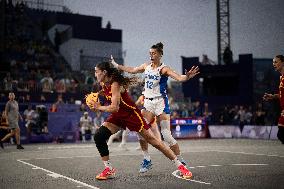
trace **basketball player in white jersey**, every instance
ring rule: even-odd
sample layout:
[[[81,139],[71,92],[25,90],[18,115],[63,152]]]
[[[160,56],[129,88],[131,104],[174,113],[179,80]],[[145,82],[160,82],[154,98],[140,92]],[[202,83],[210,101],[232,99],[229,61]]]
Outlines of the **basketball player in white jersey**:
[[[183,158],[182,158],[179,146],[177,142],[173,137],[170,130],[170,110],[168,98],[167,93],[167,83],[168,77],[170,77],[177,81],[183,82],[187,81],[195,76],[199,74],[199,70],[198,66],[194,66],[188,71],[183,75],[177,73],[169,67],[164,64],[161,60],[163,55],[163,45],[161,42],[156,44],[151,47],[149,53],[150,57],[150,61],[136,67],[129,67],[117,64],[111,55],[111,61],[114,66],[118,69],[126,72],[134,74],[139,73],[144,73],[145,77],[145,83],[144,85],[145,89],[144,93],[145,99],[144,106],[146,110],[143,115],[149,124],[157,115],[158,120],[157,120],[161,128],[161,133],[164,139],[169,145],[171,149],[182,163],[186,164]],[[149,170],[152,165],[148,150],[144,150],[144,159],[142,162],[141,167],[139,172],[145,172]],[[147,143],[144,139],[144,145],[140,143],[142,149],[147,149]],[[139,140],[143,140],[141,136]]]

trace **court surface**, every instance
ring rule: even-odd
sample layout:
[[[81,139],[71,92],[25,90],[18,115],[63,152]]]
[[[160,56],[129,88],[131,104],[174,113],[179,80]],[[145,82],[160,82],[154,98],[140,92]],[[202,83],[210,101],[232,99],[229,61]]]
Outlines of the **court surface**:
[[[189,163],[189,168],[192,172],[193,176],[191,180],[185,180],[180,178],[173,163],[166,158],[158,151],[152,147],[149,149],[153,164],[153,168],[145,174],[139,174],[138,171],[143,158],[141,151],[135,149],[139,143],[127,143],[128,150],[122,149],[118,147],[119,143],[114,143],[110,150],[111,160],[113,165],[117,170],[116,178],[105,181],[99,181],[94,178],[104,168],[94,143],[56,144],[40,144],[24,145],[25,150],[20,151],[13,145],[5,145],[5,149],[0,149],[0,158],[1,162],[0,171],[0,189],[60,189],[64,188],[73,189],[84,188],[117,189],[123,189],[127,188],[136,189],[172,189],[195,188],[259,188],[267,188],[271,189],[280,188],[284,188],[284,146],[279,141],[239,139],[207,139],[203,140],[178,140],[184,157]]]

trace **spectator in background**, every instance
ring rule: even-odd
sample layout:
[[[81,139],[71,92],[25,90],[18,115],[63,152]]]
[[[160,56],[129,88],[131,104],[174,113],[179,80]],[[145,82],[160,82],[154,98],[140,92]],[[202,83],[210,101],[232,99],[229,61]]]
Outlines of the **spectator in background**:
[[[87,86],[87,91],[92,91],[93,90],[93,86],[95,82],[95,77],[94,79],[93,75],[88,72],[87,74],[86,72],[85,82],[84,82]]]
[[[58,94],[56,104],[58,105],[65,104],[63,100],[63,95],[62,94]]]
[[[198,116],[196,117],[201,116],[202,116],[202,107],[200,105],[200,101],[197,101],[193,103],[193,107],[192,116]]]
[[[250,105],[245,111],[245,124],[250,125],[252,124],[252,119],[253,115],[252,112],[252,108]]]
[[[5,75],[7,76],[3,79],[4,83],[4,90],[9,91],[13,90],[13,80],[10,74],[10,72],[9,72]]]
[[[27,108],[24,112],[24,118],[26,122],[25,126],[26,126],[28,134],[28,136],[30,136],[33,128],[34,128],[36,124],[36,120],[38,116],[38,113],[32,109],[32,105],[30,105],[29,104],[28,109]]]
[[[46,99],[44,95],[42,93],[40,97],[40,102],[42,103],[46,103]]]
[[[265,125],[265,117],[266,113],[264,109],[263,110],[263,106],[262,103],[258,103],[254,114],[255,124],[258,125]]]
[[[53,113],[58,111],[56,103],[53,103],[49,110],[49,112],[52,112]]]
[[[267,101],[275,99],[279,100],[279,101],[281,108],[281,114],[278,120],[278,131],[277,136],[280,141],[284,144],[284,56],[282,55],[276,55],[273,60],[273,66],[275,70],[276,71],[280,72],[281,76],[280,77],[279,92],[276,94],[265,93],[263,97],[263,100]]]
[[[32,110],[32,106],[33,105],[29,104],[27,109],[23,111],[25,112],[23,114],[24,118],[25,122],[26,120],[26,125],[28,125],[32,119],[32,115],[34,112],[33,108]]]
[[[52,77],[51,77],[49,72],[47,70],[45,73],[45,77],[43,77],[40,81],[40,82],[42,86],[42,91],[45,92],[51,92],[53,88],[53,82],[54,84]]]
[[[233,54],[229,46],[227,46],[224,51],[223,54],[223,60],[226,66],[227,65],[234,63],[233,62]]]
[[[79,111],[83,112],[87,111],[87,109],[86,104],[82,103],[80,106]]]
[[[239,110],[237,114],[239,122],[240,130],[242,131],[243,128],[245,124],[245,117],[246,113],[245,109],[241,104],[239,107]]]
[[[92,123],[92,119],[89,115],[87,111],[85,112],[84,113],[82,117],[81,115],[80,122],[80,129],[82,137],[82,142],[86,142],[86,140],[85,136],[86,132],[92,133],[92,137],[91,138],[94,143],[94,136],[93,138],[95,131],[94,133],[95,129],[93,128],[95,128]]]
[[[6,140],[15,135],[16,139],[17,147],[17,149],[25,149],[21,146],[20,141],[20,128],[18,124],[19,120],[19,117],[22,121],[23,119],[19,112],[19,107],[17,102],[15,99],[15,94],[12,92],[10,92],[9,95],[9,100],[6,104],[5,109],[5,114],[7,117],[8,124],[10,129],[11,129],[11,132],[5,136],[5,137],[0,140],[0,147],[4,149],[3,142]]]
[[[203,113],[203,117],[204,117],[207,124],[210,124],[212,119],[212,113],[209,108],[209,105],[206,101],[204,104]]]
[[[172,119],[180,118],[180,116],[178,112],[179,111],[174,110],[176,111],[172,111],[171,116]]]

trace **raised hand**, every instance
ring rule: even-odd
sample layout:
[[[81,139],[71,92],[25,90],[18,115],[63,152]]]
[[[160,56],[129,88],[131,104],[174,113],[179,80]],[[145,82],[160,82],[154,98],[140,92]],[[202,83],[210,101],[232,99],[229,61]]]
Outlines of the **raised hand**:
[[[194,77],[201,72],[199,72],[199,67],[197,66],[192,66],[190,70],[188,72],[185,68],[185,73],[188,79],[190,79]]]
[[[115,61],[112,55],[111,54],[110,63],[116,68],[118,68],[118,65]]]

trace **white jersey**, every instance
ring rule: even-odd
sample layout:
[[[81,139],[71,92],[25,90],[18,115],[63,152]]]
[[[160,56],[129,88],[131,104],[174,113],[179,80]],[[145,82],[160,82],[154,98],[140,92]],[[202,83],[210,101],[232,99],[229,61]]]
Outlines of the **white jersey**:
[[[166,66],[163,62],[160,66],[154,69],[152,68],[152,64],[149,64],[146,68],[144,73],[145,75],[145,90],[143,93],[146,99],[147,98],[155,98],[165,96],[167,95],[167,84],[168,76],[162,76],[160,72],[162,68]]]

